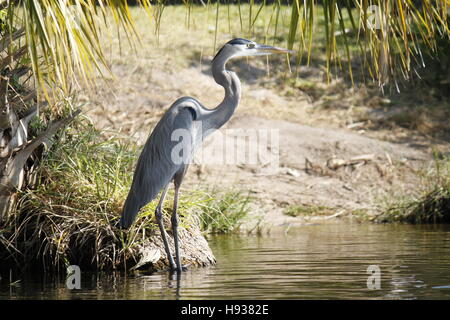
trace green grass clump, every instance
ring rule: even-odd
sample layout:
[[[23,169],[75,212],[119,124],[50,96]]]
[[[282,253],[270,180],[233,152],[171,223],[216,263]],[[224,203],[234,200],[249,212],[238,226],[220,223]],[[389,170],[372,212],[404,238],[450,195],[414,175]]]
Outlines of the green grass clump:
[[[439,159],[436,155],[434,168],[424,174],[424,191],[416,197],[412,197],[396,201],[396,203],[389,205],[385,212],[378,217],[375,221],[382,222],[404,222],[417,224],[436,223],[450,223],[450,157],[444,157]]]
[[[4,224],[4,230],[0,244],[0,255],[9,261],[5,265],[14,265],[24,268],[40,265],[47,269],[60,268],[70,264],[76,264],[85,269],[118,269],[135,256],[138,245],[143,239],[137,233],[143,229],[155,230],[149,219],[138,218],[137,226],[126,236],[114,226],[118,218],[131,181],[134,160],[137,152],[124,138],[114,137],[105,140],[100,132],[85,118],[73,122],[54,142],[53,146],[37,170],[35,187],[24,191],[18,195],[20,199],[16,211]]]
[[[152,243],[159,234],[159,230],[154,220],[154,212],[157,201],[153,201],[141,210],[132,228],[125,232],[119,230],[116,226],[131,183],[138,152],[137,148],[124,137],[108,135],[107,140],[86,118],[74,122],[56,139],[55,143],[36,173],[36,182],[35,187],[21,193],[16,212],[5,221],[0,229],[0,257],[3,267],[8,268],[12,266],[23,268],[39,265],[47,269],[55,269],[62,268],[70,264],[77,264],[84,270],[100,270],[125,269],[136,264],[140,256],[140,248],[145,243]],[[230,232],[246,214],[248,200],[242,201],[238,193],[207,193],[200,190],[188,192],[180,197],[179,213],[182,226],[188,228],[196,222],[194,214],[200,212],[201,224],[204,230],[215,232]],[[164,220],[169,231],[173,195],[173,191],[168,194],[165,204]]]
[[[302,216],[304,217],[309,216],[326,215],[333,214],[334,210],[331,208],[325,206],[311,205],[291,205],[284,210],[284,214],[289,216],[296,217]]]
[[[222,192],[214,191],[210,193],[206,192],[200,196],[201,201],[199,203],[200,209],[197,214],[200,222],[200,227],[204,232],[213,233],[230,233],[238,231],[243,220],[248,216],[250,209],[250,196],[242,194],[242,192],[232,190]]]

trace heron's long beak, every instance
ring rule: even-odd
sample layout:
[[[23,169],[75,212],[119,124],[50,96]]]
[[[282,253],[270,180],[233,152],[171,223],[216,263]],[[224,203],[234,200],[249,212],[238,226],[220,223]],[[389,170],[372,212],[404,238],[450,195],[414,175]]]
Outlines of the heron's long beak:
[[[258,44],[255,48],[256,49],[260,52],[264,53],[273,54],[292,53],[294,53],[294,51],[276,47],[266,45],[262,45]]]

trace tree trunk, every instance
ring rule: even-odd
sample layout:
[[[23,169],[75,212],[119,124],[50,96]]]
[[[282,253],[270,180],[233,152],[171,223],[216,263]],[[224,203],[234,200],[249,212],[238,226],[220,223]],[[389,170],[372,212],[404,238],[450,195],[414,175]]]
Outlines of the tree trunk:
[[[58,120],[50,123],[45,131],[36,138],[29,140],[28,135],[29,124],[33,117],[37,116],[37,104],[30,108],[24,117],[19,118],[15,111],[7,103],[0,114],[0,216],[0,223],[7,219],[14,207],[17,191],[29,185],[43,152],[35,152],[44,145],[50,148],[51,142],[50,138],[62,127],[68,124],[80,111],[76,111],[73,115],[67,118]],[[2,92],[2,98],[7,97],[7,93]]]

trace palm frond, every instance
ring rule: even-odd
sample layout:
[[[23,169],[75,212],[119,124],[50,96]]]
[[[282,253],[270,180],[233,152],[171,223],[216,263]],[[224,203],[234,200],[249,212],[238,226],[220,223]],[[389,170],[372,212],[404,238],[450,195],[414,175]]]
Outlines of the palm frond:
[[[101,0],[97,1],[85,0],[23,0],[21,1],[12,1],[7,8],[14,18],[11,22],[15,29],[24,29],[27,48],[34,75],[43,91],[47,96],[46,83],[53,87],[57,86],[64,92],[68,92],[71,83],[78,80],[88,81],[95,70],[103,74],[108,71],[107,65],[101,45],[101,32],[99,28],[109,15],[114,16],[114,22],[124,30],[128,38],[137,37],[137,35],[127,1],[123,0]],[[140,0],[139,2],[151,15],[151,5],[149,0]]]

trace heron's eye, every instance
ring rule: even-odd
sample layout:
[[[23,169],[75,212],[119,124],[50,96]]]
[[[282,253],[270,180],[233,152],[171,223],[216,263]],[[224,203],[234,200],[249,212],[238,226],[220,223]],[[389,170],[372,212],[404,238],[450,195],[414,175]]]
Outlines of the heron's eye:
[[[248,43],[247,46],[247,48],[254,48],[255,46],[256,45],[252,43]]]

